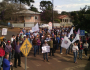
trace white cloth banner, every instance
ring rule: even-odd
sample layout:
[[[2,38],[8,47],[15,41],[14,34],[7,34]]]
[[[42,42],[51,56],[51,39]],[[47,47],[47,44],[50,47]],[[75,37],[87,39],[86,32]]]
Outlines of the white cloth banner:
[[[7,28],[2,28],[2,35],[7,35]]]
[[[68,37],[69,39],[72,33],[73,35],[73,27],[68,35]]]
[[[61,47],[68,49],[71,43],[72,42],[68,39],[69,38],[65,36],[62,42]]]
[[[43,46],[42,49],[42,53],[50,52],[50,46]]]
[[[79,35],[78,33],[72,42],[73,43],[78,40],[80,40]]]
[[[33,28],[32,26],[32,31],[35,32],[35,31],[39,31],[39,29],[38,22]]]
[[[81,35],[80,34],[80,29],[79,27],[77,34]]]

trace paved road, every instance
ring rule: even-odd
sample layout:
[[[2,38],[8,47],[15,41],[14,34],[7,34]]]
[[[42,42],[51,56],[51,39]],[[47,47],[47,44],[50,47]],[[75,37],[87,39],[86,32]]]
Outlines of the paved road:
[[[64,53],[63,51],[64,55],[63,53],[62,55],[58,53],[61,51],[58,50],[56,51],[55,56],[50,56],[52,57],[49,56],[48,58],[50,62],[43,62],[43,55],[41,52],[39,56],[38,54],[35,58],[33,55],[33,49],[32,49],[28,57],[27,58],[27,70],[90,70],[90,61],[87,61],[88,57],[86,58],[84,54],[83,55],[83,59],[81,60],[77,59],[78,63],[77,64],[73,63],[73,53],[69,54],[71,55],[66,55],[65,53],[65,49],[63,49]],[[22,57],[21,59],[22,63],[21,61],[21,67],[15,68],[13,69],[16,70],[25,70],[25,57]],[[6,37],[7,39],[11,39],[9,38],[13,35],[11,34],[16,34],[16,33],[8,31],[8,35]],[[13,59],[12,62],[14,61]]]

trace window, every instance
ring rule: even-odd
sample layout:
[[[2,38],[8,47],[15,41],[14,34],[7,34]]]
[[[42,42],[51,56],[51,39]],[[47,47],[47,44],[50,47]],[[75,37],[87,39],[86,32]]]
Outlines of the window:
[[[35,16],[35,20],[39,19],[38,18],[38,16]]]

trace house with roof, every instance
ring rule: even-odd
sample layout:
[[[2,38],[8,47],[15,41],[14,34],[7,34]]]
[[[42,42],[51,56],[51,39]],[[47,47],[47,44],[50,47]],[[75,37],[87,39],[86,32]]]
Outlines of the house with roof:
[[[71,18],[67,15],[59,15],[59,19],[61,22],[61,24],[67,24],[68,26],[68,24],[72,25],[73,24]]]
[[[40,23],[41,22],[41,19],[40,19],[40,13],[37,12],[34,12],[29,10],[22,10],[22,11],[17,12],[13,14],[13,17],[11,17],[11,21],[10,21],[14,27],[17,27],[20,24],[23,27],[23,24],[25,23],[25,25],[29,27],[30,26],[34,25],[34,23]],[[30,25],[28,26],[28,25]],[[18,25],[17,24],[18,24]],[[17,26],[16,25],[17,25]]]

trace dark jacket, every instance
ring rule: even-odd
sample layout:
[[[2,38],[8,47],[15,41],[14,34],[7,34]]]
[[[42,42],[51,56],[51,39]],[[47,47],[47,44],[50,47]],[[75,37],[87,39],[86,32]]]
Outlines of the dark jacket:
[[[53,40],[53,44],[58,44],[58,40],[54,38]]]

